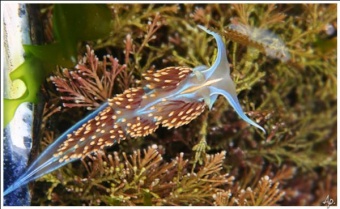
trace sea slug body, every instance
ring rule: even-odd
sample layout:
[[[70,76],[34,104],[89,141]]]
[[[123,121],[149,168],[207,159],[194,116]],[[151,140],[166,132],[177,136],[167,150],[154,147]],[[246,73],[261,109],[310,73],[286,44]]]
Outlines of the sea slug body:
[[[189,123],[196,118],[204,111],[206,106],[211,109],[219,94],[224,96],[242,119],[265,132],[263,128],[251,120],[244,114],[237,98],[235,86],[230,77],[230,71],[224,44],[220,35],[207,29],[200,25],[198,27],[215,38],[218,49],[217,57],[213,65],[209,68],[206,66],[199,66],[193,69],[186,67],[168,67],[157,72],[149,71],[143,75],[145,79],[142,87],[128,89],[113,98],[109,99],[96,110],[77,123],[63,134],[53,143],[34,161],[23,175],[4,191],[4,196],[24,185],[38,178],[59,168],[68,163],[85,157],[90,154],[127,138],[127,136],[134,138],[135,137],[145,136],[152,133],[161,125],[164,127],[175,128]]]

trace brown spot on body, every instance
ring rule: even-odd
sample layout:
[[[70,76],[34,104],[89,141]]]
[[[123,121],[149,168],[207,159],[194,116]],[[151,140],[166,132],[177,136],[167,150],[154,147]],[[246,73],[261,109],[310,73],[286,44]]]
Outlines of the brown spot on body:
[[[139,107],[141,102],[143,98],[144,92],[143,88],[137,87],[139,88],[134,88],[126,90],[121,94],[116,95],[114,98],[108,100],[109,104],[112,108],[116,110],[115,113],[119,115],[120,114],[122,113],[122,110],[127,109],[131,109],[131,110],[135,109]]]
[[[110,136],[115,136],[115,137],[119,134],[118,131],[120,127],[117,127],[117,130],[111,130],[112,126],[106,124],[114,124],[115,120],[110,116],[114,114],[114,110],[109,106],[103,110],[95,117],[87,122],[75,131],[72,133],[67,135],[67,139],[61,144],[54,156],[61,156],[60,162],[74,158],[82,158],[93,152],[98,149],[104,144],[114,144],[114,139]],[[101,121],[98,125],[96,119]],[[100,126],[101,128],[97,127]]]
[[[205,103],[203,102],[190,103],[182,101],[178,101],[170,100],[165,103],[155,105],[157,111],[154,112],[154,118],[165,127],[171,128],[174,127],[179,127],[179,126],[187,124],[197,117],[204,111]]]
[[[145,80],[143,84],[146,86],[151,84],[152,88],[153,89],[158,89],[171,90],[177,87],[177,85],[187,77],[192,71],[192,69],[187,67],[168,67],[163,69],[162,69],[155,72],[150,71],[146,71],[148,72],[141,75],[144,76]]]

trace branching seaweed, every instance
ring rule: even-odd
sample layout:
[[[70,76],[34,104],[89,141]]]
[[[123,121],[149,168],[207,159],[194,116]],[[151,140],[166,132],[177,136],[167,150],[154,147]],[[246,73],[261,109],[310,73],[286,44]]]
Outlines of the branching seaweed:
[[[116,77],[127,67],[118,63],[118,60],[109,55],[104,57],[103,62],[99,62],[98,58],[95,56],[94,51],[87,45],[87,55],[78,64],[75,68],[76,69],[71,71],[66,68],[62,69],[62,75],[56,76],[51,76],[50,79],[56,87],[57,91],[63,95],[59,98],[63,101],[63,106],[68,108],[77,107],[86,107],[89,109],[96,107],[107,99],[113,96],[113,91]]]
[[[49,200],[56,196],[53,191],[56,187],[61,185],[64,191],[73,194],[60,197],[57,202],[75,204],[73,201],[73,195],[81,197],[81,201],[97,200],[88,202],[91,205],[190,205],[201,205],[212,204],[212,198],[213,194],[221,190],[219,186],[231,184],[234,177],[222,172],[222,164],[225,157],[225,152],[218,153],[214,155],[207,155],[204,160],[203,165],[194,171],[188,172],[189,167],[188,160],[183,159],[183,152],[169,163],[165,162],[157,150],[159,146],[153,145],[142,152],[138,150],[129,156],[123,152],[121,157],[116,151],[113,155],[107,155],[99,153],[84,164],[87,171],[85,176],[78,176],[73,173],[68,173],[64,168],[63,179],[55,178],[52,174],[42,178],[53,184],[48,191]]]

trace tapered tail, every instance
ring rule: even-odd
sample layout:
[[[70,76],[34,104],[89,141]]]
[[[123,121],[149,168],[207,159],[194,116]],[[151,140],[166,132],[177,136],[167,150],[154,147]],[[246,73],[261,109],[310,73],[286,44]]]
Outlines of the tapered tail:
[[[62,143],[67,139],[67,135],[70,134],[79,128],[88,121],[96,116],[97,114],[108,106],[108,103],[106,102],[93,112],[77,123],[60,136],[59,138],[43,151],[39,157],[34,161],[21,177],[20,177],[10,186],[4,191],[4,196],[25,185],[30,182],[63,166],[68,163],[72,162],[80,158],[71,158],[66,161],[60,161],[64,156],[64,154],[59,155],[55,155],[59,148]],[[67,154],[67,151],[64,153]]]

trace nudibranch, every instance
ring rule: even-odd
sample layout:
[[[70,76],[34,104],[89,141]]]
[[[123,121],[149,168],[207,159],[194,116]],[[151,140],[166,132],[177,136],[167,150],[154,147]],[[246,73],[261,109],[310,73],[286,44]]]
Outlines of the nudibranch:
[[[263,128],[251,120],[244,114],[237,98],[235,86],[230,77],[230,70],[225,47],[220,35],[200,25],[198,27],[214,37],[216,41],[218,50],[216,59],[211,67],[203,66],[199,66],[192,69],[187,67],[168,67],[157,72],[147,71],[144,75],[143,87],[133,88],[127,90],[104,103],[96,110],[77,123],[63,134],[45,150],[41,154],[29,167],[26,172],[4,191],[4,196],[24,185],[40,177],[57,169],[70,162],[83,158],[92,153],[125,139],[128,136],[133,138],[147,135],[153,132],[161,125],[169,128],[178,127],[189,123],[203,112],[206,106],[211,109],[219,94],[224,96],[242,119],[265,132]]]
[[[231,19],[232,23],[226,28],[225,32],[231,40],[237,41],[241,43],[246,42],[250,46],[255,46],[255,48],[259,49],[265,53],[269,57],[279,59],[283,62],[288,62],[290,59],[290,54],[288,49],[285,45],[283,41],[279,36],[268,30],[249,26],[238,22],[234,19]],[[241,42],[237,40],[242,40]]]

